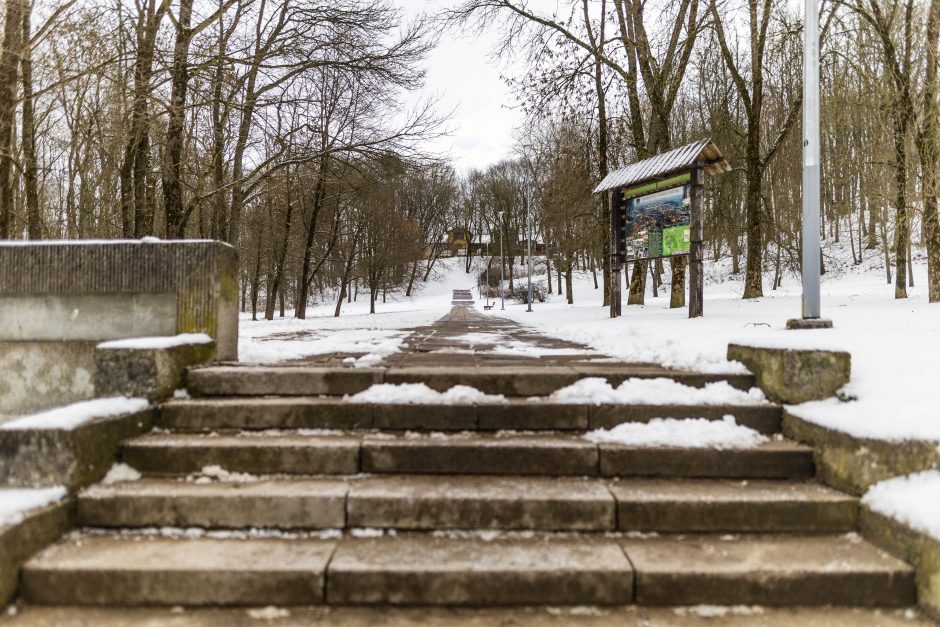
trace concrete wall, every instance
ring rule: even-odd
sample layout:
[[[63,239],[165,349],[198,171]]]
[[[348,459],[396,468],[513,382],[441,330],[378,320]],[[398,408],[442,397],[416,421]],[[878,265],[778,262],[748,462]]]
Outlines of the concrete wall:
[[[134,337],[175,335],[181,333],[206,333],[215,340],[218,360],[237,360],[238,291],[237,254],[231,245],[213,241],[147,241],[0,242],[0,415],[16,415],[93,397],[94,347],[97,342]]]

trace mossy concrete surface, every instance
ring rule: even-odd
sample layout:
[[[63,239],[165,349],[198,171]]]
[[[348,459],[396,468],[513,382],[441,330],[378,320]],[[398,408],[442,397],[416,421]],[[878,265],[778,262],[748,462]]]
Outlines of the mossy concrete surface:
[[[911,563],[915,568],[919,602],[924,611],[936,620],[940,621],[940,540],[913,529],[889,517],[882,515],[863,505],[861,510],[860,519],[861,530],[865,537],[873,543]]]
[[[896,442],[858,437],[811,423],[785,410],[783,420],[783,431],[788,437],[813,445],[817,477],[825,483],[840,490],[858,495],[863,494],[875,483],[898,476],[940,468],[940,444],[930,441],[910,441]]]
[[[38,412],[58,406],[94,397],[94,348],[97,342],[81,341],[10,341],[0,340],[0,371],[3,375],[0,379],[0,413],[14,417],[18,415]]]
[[[194,342],[166,348],[153,349],[135,348],[116,348],[103,345],[95,348],[95,390],[97,395],[102,397],[115,396],[143,397],[153,400],[161,400],[171,396],[176,389],[183,386],[187,367],[210,361],[215,355],[215,342]]]
[[[831,397],[849,381],[851,369],[851,355],[842,351],[769,348],[736,344],[729,344],[727,359],[743,363],[755,376],[757,385],[772,401],[794,404]]]
[[[785,411],[783,418],[783,429],[786,436],[813,445],[817,478],[828,485],[849,493],[862,495],[874,484],[892,478],[940,468],[940,443],[932,441],[909,441],[895,442],[858,437],[811,423]],[[867,505],[860,508],[860,529],[866,539],[915,566],[919,605],[936,620],[940,620],[940,541],[913,529],[898,521],[873,511]]]
[[[15,595],[18,588],[20,566],[33,554],[56,540],[74,525],[74,504],[70,499],[32,511],[25,515],[21,521],[15,524],[0,526],[0,602],[0,606],[6,605]]]
[[[71,491],[98,481],[106,474],[116,459],[120,442],[150,430],[156,413],[152,408],[139,412],[94,420],[71,429],[48,429],[0,430],[0,482],[7,486],[33,487],[63,485]]]

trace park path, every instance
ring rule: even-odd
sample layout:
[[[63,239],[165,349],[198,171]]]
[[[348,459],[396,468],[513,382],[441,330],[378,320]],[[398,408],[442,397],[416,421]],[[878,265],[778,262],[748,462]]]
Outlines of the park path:
[[[751,625],[756,616],[762,625],[922,624],[902,612],[917,601],[912,568],[858,537],[858,500],[817,483],[811,448],[782,438],[780,407],[769,403],[706,403],[696,400],[697,389],[716,380],[744,390],[753,385],[753,377],[672,371],[654,365],[618,363],[577,344],[543,336],[510,321],[474,310],[469,292],[453,294],[454,308],[434,324],[412,331],[403,350],[374,367],[353,367],[339,356],[272,366],[219,365],[190,371],[187,388],[191,398],[171,400],[160,409],[155,432],[123,442],[120,458],[143,475],[140,479],[93,486],[77,497],[77,521],[84,529],[29,560],[22,572],[23,607],[13,624],[120,625],[150,619],[160,624],[251,625],[273,617],[290,626],[316,617],[318,625],[419,624]],[[724,449],[603,442],[585,436],[590,431],[629,425],[638,430],[655,418],[722,420],[727,416],[768,437],[752,447]],[[587,377],[602,377],[613,386],[632,378],[667,377],[687,387],[684,398],[628,404],[562,403],[549,395]],[[421,383],[441,393],[461,384],[504,399],[484,401],[462,396],[443,404],[386,398],[361,403],[351,396],[386,384]],[[667,613],[654,607],[709,605],[710,612]],[[173,606],[210,606],[213,611],[172,610]],[[801,607],[796,610],[750,610],[751,606]],[[233,606],[268,607],[254,616]]]

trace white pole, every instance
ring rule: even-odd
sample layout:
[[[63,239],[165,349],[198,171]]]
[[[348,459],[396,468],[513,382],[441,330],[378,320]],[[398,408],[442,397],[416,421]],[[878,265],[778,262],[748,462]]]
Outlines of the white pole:
[[[802,279],[803,290],[802,307],[803,319],[820,319],[820,235],[819,231],[820,209],[820,181],[819,110],[820,106],[819,87],[819,29],[817,0],[805,0],[804,57],[803,111],[803,193],[802,212],[803,224]]]

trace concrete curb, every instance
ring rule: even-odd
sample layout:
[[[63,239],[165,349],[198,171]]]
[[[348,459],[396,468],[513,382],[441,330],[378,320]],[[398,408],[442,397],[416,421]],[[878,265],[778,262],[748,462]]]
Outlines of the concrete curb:
[[[5,556],[0,562],[0,608],[8,602],[16,595],[18,589],[20,568],[27,559],[46,546],[54,542],[74,526],[75,514],[74,502],[69,499],[26,513],[20,523],[0,527],[0,555]]]

